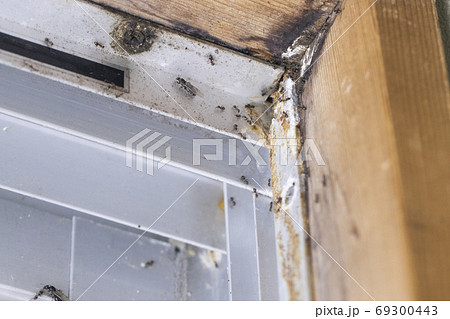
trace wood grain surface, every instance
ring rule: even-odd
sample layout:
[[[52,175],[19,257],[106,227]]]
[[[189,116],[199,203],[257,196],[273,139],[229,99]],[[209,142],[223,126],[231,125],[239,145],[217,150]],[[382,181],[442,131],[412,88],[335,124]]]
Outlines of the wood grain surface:
[[[300,37],[299,45],[309,45],[332,12],[338,0],[217,0],[213,1],[205,0],[173,0],[169,1],[153,0],[88,0],[95,3],[140,17],[198,38],[228,47],[253,56],[274,62],[279,62],[283,54],[296,39]]]
[[[328,253],[313,243],[314,282],[317,299],[374,299],[379,300],[396,299],[450,299],[450,122],[450,91],[442,44],[433,0],[381,0],[361,17],[374,0],[345,0],[342,12],[334,23],[324,46],[325,50],[337,41],[318,61],[304,89],[303,102],[306,109],[306,137],[315,139],[327,166],[320,166],[310,163],[309,196],[308,203],[312,235]],[[327,253],[334,257],[336,262],[329,257]]]

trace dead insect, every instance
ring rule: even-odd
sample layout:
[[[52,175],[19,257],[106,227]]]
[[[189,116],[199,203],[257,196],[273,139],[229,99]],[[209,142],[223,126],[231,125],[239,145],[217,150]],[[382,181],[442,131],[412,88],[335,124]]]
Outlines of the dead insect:
[[[211,54],[209,54],[208,57],[209,62],[213,67],[215,64],[215,60],[213,55]]]
[[[253,109],[256,107],[254,105],[248,104],[244,106],[246,107],[244,108],[248,108]]]
[[[238,129],[238,125],[236,124],[235,123],[233,127],[236,132]]]
[[[271,178],[269,178],[268,181],[268,185],[270,188],[271,184]]]
[[[253,194],[255,194],[255,198],[259,197],[258,196],[258,194],[256,188],[253,188],[253,192],[252,190]]]
[[[150,260],[150,261],[145,262],[144,266],[143,264],[144,268],[151,268],[154,264],[154,260]]]
[[[241,176],[240,180],[245,184],[248,185],[249,183],[246,177],[245,176]]]
[[[49,297],[51,297],[53,301],[70,301],[70,299],[60,290],[51,285],[46,285],[30,300],[36,300],[41,296],[45,294]]]
[[[282,197],[278,197],[276,203],[276,204],[280,204],[282,201]]]
[[[232,206],[233,208],[236,204],[234,197],[230,197],[231,208]]]
[[[221,110],[222,111],[226,110],[225,109],[225,108],[226,107],[222,106],[218,105],[220,106],[216,106],[216,108]]]
[[[236,114],[240,114],[241,112],[239,108],[235,105],[233,105],[233,109],[238,113]]]
[[[44,40],[45,44],[49,47],[52,47],[53,46],[53,42],[48,38],[45,38]]]
[[[239,114],[234,115],[238,118],[240,118],[242,116]]]
[[[103,49],[104,47],[105,49],[105,46],[97,41],[96,42],[95,40],[94,45]]]
[[[273,207],[273,202],[270,202],[269,211],[272,211]]]
[[[180,77],[177,77],[176,79],[176,83],[179,84],[182,89],[189,95],[193,97],[197,95],[197,91],[198,91],[191,83]]]
[[[240,135],[242,139],[246,140],[247,139],[246,136],[241,133],[238,133],[239,137]]]

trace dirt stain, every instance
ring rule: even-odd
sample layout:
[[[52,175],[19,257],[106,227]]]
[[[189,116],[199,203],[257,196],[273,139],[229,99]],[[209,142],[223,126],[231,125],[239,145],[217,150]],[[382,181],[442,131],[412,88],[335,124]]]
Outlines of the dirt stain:
[[[110,45],[116,52],[121,53],[125,50],[129,54],[138,54],[150,50],[156,38],[156,30],[147,22],[136,19],[131,20],[125,20],[117,23],[110,35],[113,39]]]

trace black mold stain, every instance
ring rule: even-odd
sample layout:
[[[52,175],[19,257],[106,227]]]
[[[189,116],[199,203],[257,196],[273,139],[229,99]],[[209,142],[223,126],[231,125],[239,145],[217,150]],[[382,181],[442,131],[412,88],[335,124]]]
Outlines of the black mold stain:
[[[286,52],[296,39],[300,37],[299,45],[309,45],[313,41],[319,30],[316,27],[316,23],[324,17],[324,12],[321,10],[306,10],[300,17],[293,21],[288,21],[280,26],[271,33],[275,36],[265,39],[265,44],[269,51],[274,53],[276,57],[280,58],[282,53]]]
[[[155,33],[155,29],[148,23],[144,21],[138,20],[134,20],[130,19],[121,22],[115,26],[114,30],[111,33],[112,38],[115,39],[111,42],[111,46],[118,52],[123,53],[123,49],[129,54],[136,54],[148,51],[151,47],[156,37]]]

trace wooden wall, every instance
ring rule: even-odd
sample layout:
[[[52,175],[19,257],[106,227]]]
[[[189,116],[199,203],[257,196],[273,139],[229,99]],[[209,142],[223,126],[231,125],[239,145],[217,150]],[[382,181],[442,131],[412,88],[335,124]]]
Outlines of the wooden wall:
[[[332,12],[339,0],[213,0],[150,0],[88,0],[107,7],[116,9],[154,22],[189,35],[227,47],[268,61],[280,63],[282,55],[296,39],[300,37],[299,45],[309,45],[313,40]]]
[[[316,298],[321,299],[371,299],[370,294],[375,300],[398,299],[450,299],[450,94],[441,39],[433,0],[380,0],[316,63],[303,95],[303,104],[307,107],[305,136],[315,140],[326,162],[322,168],[310,162],[309,196],[308,203],[312,235],[354,279],[349,277],[323,250],[313,244],[313,256]],[[324,47],[328,47],[342,35],[374,1],[372,0],[345,0],[342,12],[333,25]]]

